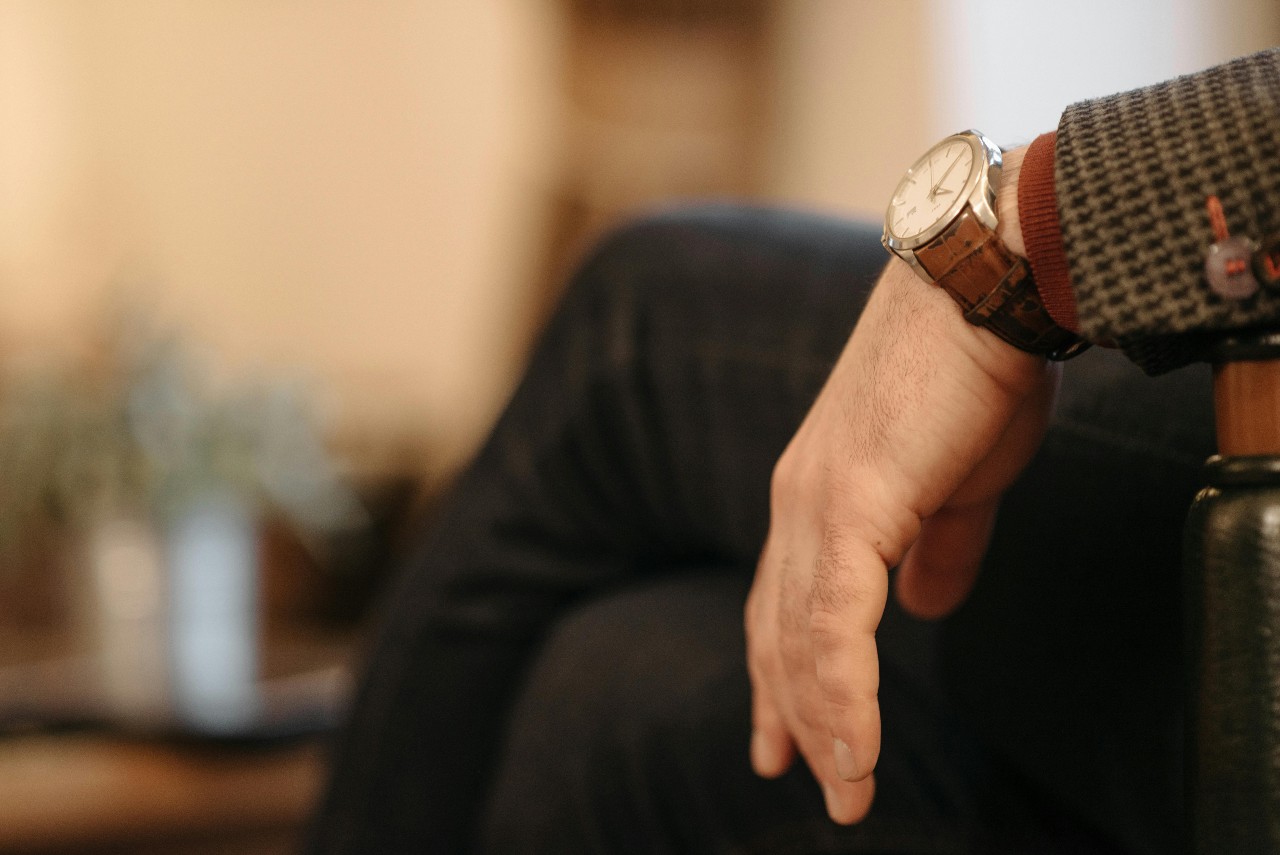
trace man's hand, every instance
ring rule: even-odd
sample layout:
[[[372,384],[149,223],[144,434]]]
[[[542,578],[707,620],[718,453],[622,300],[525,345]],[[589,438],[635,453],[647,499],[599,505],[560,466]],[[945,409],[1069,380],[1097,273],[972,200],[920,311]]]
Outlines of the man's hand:
[[[753,703],[752,764],[758,774],[775,778],[790,766],[797,748],[824,789],[828,812],[836,822],[855,823],[869,810],[880,741],[876,631],[887,598],[887,568],[901,563],[896,592],[904,607],[922,616],[940,616],[959,604],[972,586],[992,529],[999,497],[1026,464],[1042,439],[1056,387],[1057,368],[967,323],[944,291],[923,282],[901,260],[890,261],[830,378],[775,468],[771,490],[771,525],[745,613]]]

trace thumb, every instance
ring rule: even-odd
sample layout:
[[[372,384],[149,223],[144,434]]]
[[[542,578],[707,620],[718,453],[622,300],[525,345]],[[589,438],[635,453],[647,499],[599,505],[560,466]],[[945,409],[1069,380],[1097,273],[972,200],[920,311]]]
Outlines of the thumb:
[[[895,594],[898,601],[907,611],[918,617],[930,619],[942,617],[954,610],[967,598],[976,580],[995,522],[998,500],[992,500],[956,508],[943,508],[923,521],[919,535],[901,563],[895,584]]]

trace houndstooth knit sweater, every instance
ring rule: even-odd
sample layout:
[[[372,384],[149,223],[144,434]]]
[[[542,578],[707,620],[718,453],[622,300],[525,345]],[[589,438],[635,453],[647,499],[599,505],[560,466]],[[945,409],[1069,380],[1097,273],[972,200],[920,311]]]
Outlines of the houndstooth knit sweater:
[[[1259,242],[1280,239],[1280,47],[1150,87],[1075,104],[1064,112],[1055,138],[1053,184],[1069,283],[1039,282],[1043,291],[1067,286],[1073,296],[1079,331],[1090,340],[1115,342],[1148,373],[1162,373],[1200,358],[1208,344],[1225,331],[1259,327],[1280,329],[1280,291],[1264,289],[1241,301],[1215,294],[1205,278],[1205,254],[1216,238],[1205,206],[1209,195],[1220,198],[1230,234]]]

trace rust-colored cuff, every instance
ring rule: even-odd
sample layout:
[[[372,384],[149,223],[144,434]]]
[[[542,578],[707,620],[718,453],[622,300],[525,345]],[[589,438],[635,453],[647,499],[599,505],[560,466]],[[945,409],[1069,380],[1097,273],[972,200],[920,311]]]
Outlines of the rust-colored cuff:
[[[1038,136],[1028,148],[1022,164],[1018,187],[1018,215],[1028,258],[1039,293],[1047,311],[1058,325],[1074,332],[1079,332],[1075,298],[1071,285],[1056,202],[1054,167],[1056,131]]]

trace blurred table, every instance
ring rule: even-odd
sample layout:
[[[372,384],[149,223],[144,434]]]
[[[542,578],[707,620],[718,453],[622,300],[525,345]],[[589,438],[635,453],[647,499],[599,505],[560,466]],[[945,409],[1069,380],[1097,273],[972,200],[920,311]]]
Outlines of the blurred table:
[[[0,853],[50,853],[63,852],[195,855],[199,853],[283,853],[296,851],[304,823],[322,783],[322,749],[317,738],[274,745],[236,745],[145,740],[92,732],[12,735],[0,738]]]
[[[332,726],[345,695],[342,663],[350,651],[351,639],[340,635],[272,637],[264,650],[264,698],[270,717],[254,738],[212,739],[154,732],[135,736],[104,720],[93,680],[86,678],[84,661],[60,635],[0,630],[0,853],[111,853],[117,855],[212,855],[216,853],[259,855],[296,852],[304,825],[323,780],[323,732]]]

